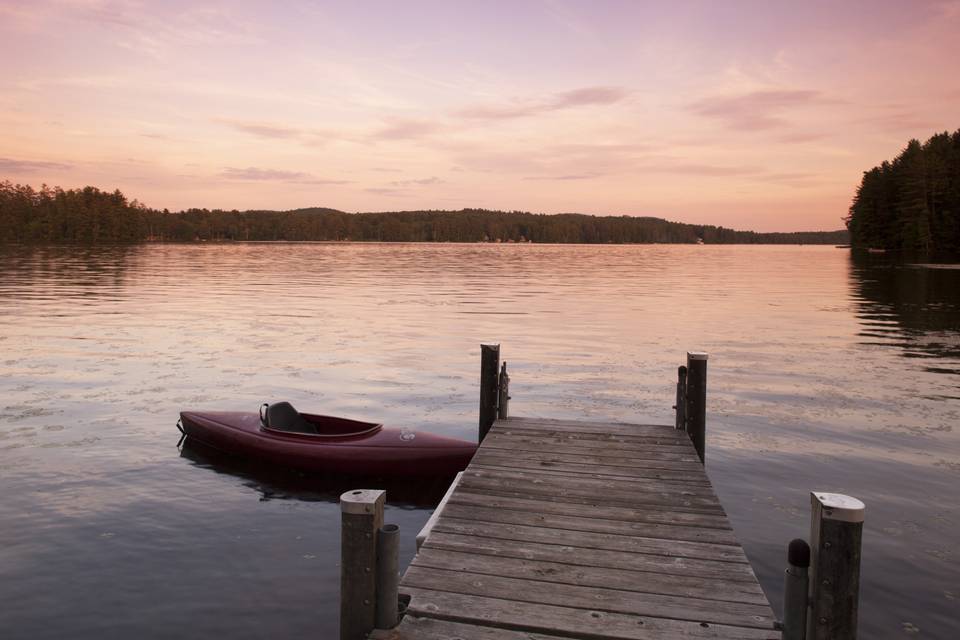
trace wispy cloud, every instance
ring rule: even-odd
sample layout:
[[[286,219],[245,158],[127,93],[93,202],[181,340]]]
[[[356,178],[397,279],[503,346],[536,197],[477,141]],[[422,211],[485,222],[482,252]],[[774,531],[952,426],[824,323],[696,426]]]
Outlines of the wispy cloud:
[[[301,129],[284,125],[259,122],[251,122],[226,119],[219,120],[233,129],[259,137],[270,138],[293,138],[302,136],[305,132]]]
[[[755,131],[789,126],[789,121],[783,117],[783,113],[795,108],[832,103],[836,101],[827,98],[820,91],[810,90],[762,90],[734,96],[722,96],[703,99],[688,106],[691,111],[702,116],[716,119],[729,128],[742,131]]]
[[[753,166],[718,165],[703,163],[676,162],[678,163],[666,163],[661,165],[653,164],[642,167],[641,171],[647,173],[664,173],[702,176],[739,176],[755,174],[762,169]]]
[[[10,158],[0,157],[0,172],[13,173],[27,173],[46,170],[66,170],[71,169],[72,165],[57,162],[45,161],[20,160]]]
[[[423,186],[443,183],[444,181],[433,175],[432,177],[420,179],[413,179],[393,181],[390,184],[396,187]]]
[[[407,197],[411,195],[408,191],[400,188],[382,187],[370,187],[364,189],[365,192],[377,195],[399,197]]]
[[[221,177],[239,180],[292,180],[308,178],[309,174],[301,172],[259,168],[255,167],[239,168],[227,167],[220,173]]]
[[[592,174],[574,174],[556,175],[534,176],[527,176],[523,178],[524,180],[535,181],[565,181],[586,180],[600,177],[600,174],[590,173]]]
[[[349,184],[351,181],[343,180],[318,178],[308,173],[303,172],[254,167],[241,168],[227,167],[218,175],[224,178],[241,181],[276,181],[310,185],[336,185]]]
[[[443,127],[439,122],[431,120],[408,118],[395,118],[386,120],[386,125],[377,129],[370,134],[370,138],[377,140],[396,140],[421,138],[439,132]]]
[[[503,104],[474,105],[456,111],[455,115],[465,119],[488,120],[502,120],[533,116],[574,107],[597,105],[609,105],[622,101],[629,95],[629,91],[621,87],[603,86],[592,86],[554,94],[544,99],[536,100],[520,100]]]

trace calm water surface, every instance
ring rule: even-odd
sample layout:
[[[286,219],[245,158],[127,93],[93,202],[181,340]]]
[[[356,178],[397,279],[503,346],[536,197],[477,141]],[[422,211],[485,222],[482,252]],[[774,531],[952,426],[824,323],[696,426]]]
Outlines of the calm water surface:
[[[309,478],[229,464],[192,449],[177,451],[176,414],[184,408],[255,410],[259,403],[286,399],[303,408],[475,439],[480,342],[499,341],[512,373],[512,410],[516,415],[601,418],[671,423],[675,373],[688,348],[710,351],[707,469],[769,597],[779,611],[785,543],[808,532],[809,490],[846,492],[866,501],[860,637],[960,638],[960,275],[959,269],[852,261],[847,251],[828,247],[200,244],[103,248],[4,248],[0,255],[0,638],[195,638],[330,637],[336,632],[340,493],[360,480]],[[388,519],[402,526],[404,562],[413,555],[413,539],[444,486],[421,483],[388,486]]]

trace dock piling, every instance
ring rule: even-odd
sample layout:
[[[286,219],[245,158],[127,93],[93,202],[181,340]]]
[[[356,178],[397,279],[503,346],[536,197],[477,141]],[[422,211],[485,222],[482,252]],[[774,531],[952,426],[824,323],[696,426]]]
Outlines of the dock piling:
[[[383,514],[385,499],[385,490],[353,490],[343,493],[340,498],[341,510],[341,567],[340,640],[363,640],[376,625],[376,595],[377,533],[383,524]]]
[[[498,387],[499,391],[498,400],[497,419],[505,419],[509,417],[509,383],[510,379],[507,370],[507,363],[504,361],[501,366],[498,383]]]
[[[788,546],[788,565],[785,572],[784,581],[783,633],[782,640],[805,640],[808,605],[808,571],[810,564],[810,548],[806,541],[799,539],[793,539]]]
[[[686,430],[686,412],[687,372],[687,366],[681,365],[678,369],[678,379],[676,391],[676,402],[674,406],[676,417],[675,427],[679,430]]]
[[[379,629],[389,629],[395,627],[398,621],[399,549],[400,534],[398,525],[393,524],[385,524],[377,530],[376,583],[376,615],[375,626]]]
[[[811,530],[810,607],[808,615],[806,640],[827,640],[841,638],[856,639],[859,593],[861,546],[865,506],[860,500],[843,494],[811,492]]]
[[[498,376],[500,348],[500,344],[481,344],[481,368],[480,391],[479,424],[479,442],[482,442],[497,417],[497,402],[499,393]]]
[[[704,352],[687,352],[687,361],[686,409],[685,416],[687,431],[701,462],[705,463],[705,433],[707,366],[708,354]]]

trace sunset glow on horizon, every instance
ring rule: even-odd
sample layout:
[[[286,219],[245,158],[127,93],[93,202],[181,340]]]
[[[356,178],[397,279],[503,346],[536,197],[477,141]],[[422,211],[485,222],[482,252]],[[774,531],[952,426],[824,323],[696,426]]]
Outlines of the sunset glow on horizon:
[[[285,3],[70,0],[34,2],[0,0],[0,179],[20,183],[116,189],[155,208],[285,209],[318,206],[354,211],[479,208],[614,215],[640,215],[759,231],[840,229],[862,172],[897,154],[909,140],[960,127],[960,2],[535,2]]]

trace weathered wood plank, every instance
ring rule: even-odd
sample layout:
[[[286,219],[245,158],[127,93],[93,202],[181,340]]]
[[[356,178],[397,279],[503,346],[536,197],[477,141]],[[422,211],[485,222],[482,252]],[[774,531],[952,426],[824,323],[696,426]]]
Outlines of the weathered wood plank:
[[[667,502],[639,499],[621,499],[604,496],[600,498],[590,495],[584,496],[567,494],[559,495],[554,491],[549,490],[534,492],[523,489],[519,489],[509,483],[503,482],[491,482],[484,479],[473,478],[464,489],[473,493],[502,497],[529,498],[560,503],[578,504],[586,506],[592,506],[616,508],[636,508],[671,513],[681,513],[695,515],[705,515],[717,517],[725,517],[724,513],[720,510],[715,509],[707,510],[682,506],[673,506]]]
[[[544,436],[516,436],[497,434],[489,434],[482,447],[519,451],[581,455],[621,458],[626,457],[632,460],[640,460],[686,463],[695,463],[703,467],[692,448],[673,445],[640,444],[617,442],[577,440]]]
[[[523,497],[510,497],[459,489],[450,499],[450,503],[495,508],[499,510],[513,510],[548,515],[572,516],[594,521],[635,522],[669,524],[696,527],[702,527],[732,531],[729,522],[725,516],[680,512],[669,510],[656,510],[645,507],[636,508],[572,502],[561,502],[529,496]]]
[[[551,632],[587,640],[660,640],[694,638],[708,638],[720,640],[778,640],[781,636],[775,631],[629,615],[568,607],[522,603],[490,597],[473,596],[411,587],[407,592],[412,598],[407,615],[434,617],[438,619],[483,624],[498,628],[537,632]]]
[[[565,636],[560,636],[512,630],[496,627],[476,625],[408,615],[399,627],[387,630],[376,630],[369,636],[371,640],[567,640]]]
[[[478,554],[510,557],[589,566],[626,569],[679,576],[685,576],[742,582],[756,581],[749,563],[667,555],[662,547],[658,547],[655,540],[629,539],[618,548],[611,549],[589,545],[589,540],[578,539],[576,544],[565,544],[556,537],[543,540],[521,540],[506,538],[494,538],[473,534],[470,527],[460,528],[453,527],[440,531],[434,531],[424,544],[422,549],[445,549],[449,551],[469,551],[473,549]]]
[[[496,456],[505,456],[518,460],[561,462],[633,469],[674,471],[680,473],[702,470],[703,466],[689,456],[687,461],[681,454],[670,459],[663,458],[655,454],[648,458],[636,457],[626,452],[611,451],[609,446],[605,446],[601,449],[581,449],[567,445],[560,445],[554,447],[542,442],[533,442],[528,445],[520,446],[516,442],[504,441],[497,441],[486,443],[478,450],[477,455]],[[487,440],[497,440],[491,435]]]
[[[495,593],[498,599],[536,605],[548,605],[614,613],[626,613],[642,617],[688,621],[695,624],[715,624],[760,629],[773,629],[774,617],[768,606],[702,600],[551,583],[548,588],[541,582],[460,572],[429,569],[412,566],[408,570],[409,587],[484,597]]]
[[[529,430],[563,432],[582,434],[598,434],[622,436],[638,436],[657,437],[680,440],[686,437],[682,432],[678,432],[672,425],[639,425],[619,423],[555,420],[546,420],[523,418],[511,418],[499,422],[498,426],[501,431],[522,430]]]
[[[646,593],[731,602],[736,602],[768,606],[766,598],[758,583],[683,576],[649,572],[640,572],[618,568],[605,568],[509,557],[476,554],[470,551],[456,551],[433,549],[429,554],[422,554],[414,559],[414,565],[424,568],[431,568],[524,579]]]
[[[678,436],[667,433],[660,433],[652,432],[636,434],[612,434],[599,431],[582,431],[526,428],[520,429],[512,428],[501,432],[506,436],[558,438],[563,440],[579,442],[608,443],[614,442],[623,444],[663,446],[669,446],[686,448],[689,442],[684,433]]]
[[[556,530],[602,533],[695,542],[704,542],[724,545],[737,546],[737,540],[732,530],[643,522],[633,522],[595,518],[555,515],[515,510],[508,510],[492,507],[480,507],[455,503],[448,503],[443,512],[443,517],[491,523],[524,525]]]
[[[561,499],[575,497],[595,500],[599,503],[624,503],[636,506],[644,504],[660,504],[674,509],[723,515],[722,507],[712,491],[690,485],[681,488],[669,487],[660,483],[638,480],[613,480],[581,478],[573,482],[564,482],[565,478],[525,472],[510,472],[502,470],[490,471],[468,468],[461,480],[461,485],[466,489],[477,487],[521,492],[530,496],[543,495]]]
[[[635,473],[626,474],[614,473],[599,470],[599,467],[590,467],[598,472],[564,468],[541,467],[539,463],[528,461],[528,464],[523,464],[524,461],[516,461],[502,460],[500,464],[485,461],[483,462],[472,462],[471,468],[490,471],[528,471],[553,476],[572,478],[579,478],[584,477],[596,479],[655,479],[660,479],[657,470],[649,471],[639,470]],[[696,486],[709,486],[706,482],[693,477],[689,480],[671,479],[662,481],[665,485]]]
[[[706,475],[696,469],[682,470],[649,469],[644,467],[620,465],[605,465],[601,463],[565,460],[541,454],[537,457],[529,457],[518,454],[511,455],[509,451],[481,449],[474,456],[471,466],[494,466],[521,470],[548,471],[576,476],[580,475],[588,477],[604,476],[628,478],[645,478],[659,481],[665,484],[685,484],[710,485]]]
[[[658,495],[665,499],[690,500],[708,507],[719,506],[719,501],[709,483],[705,484],[668,483],[653,479],[635,477],[593,478],[586,473],[570,478],[560,478],[546,474],[545,470],[533,469],[500,470],[491,472],[475,469],[472,465],[464,473],[464,477],[490,479],[506,479],[519,485],[524,489],[543,485],[554,486],[570,490],[583,490],[590,491],[595,495],[619,495],[619,492],[625,491],[631,494]]]
[[[631,429],[639,428],[658,429],[674,429],[674,425],[641,423],[632,423],[614,420],[585,418],[575,419],[563,418],[521,417],[514,416],[503,421],[503,426],[518,425],[533,425],[537,424],[544,425],[587,426],[603,428],[614,427],[619,427]]]

